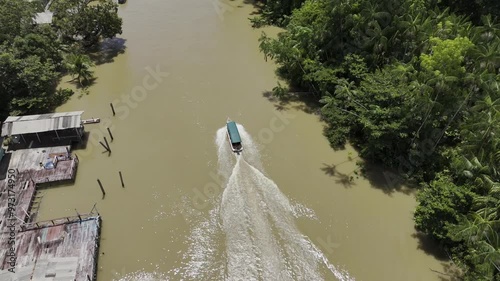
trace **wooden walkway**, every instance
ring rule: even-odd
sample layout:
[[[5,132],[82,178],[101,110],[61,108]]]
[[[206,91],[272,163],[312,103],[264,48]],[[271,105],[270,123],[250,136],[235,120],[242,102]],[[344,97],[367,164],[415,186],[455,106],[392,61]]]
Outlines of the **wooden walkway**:
[[[35,222],[36,213],[32,214],[40,202],[37,196],[38,184],[74,180],[78,163],[78,158],[72,157],[69,151],[69,146],[17,150],[11,153],[9,166],[5,179],[0,181],[0,281],[24,281],[35,280],[40,281],[73,280],[92,281],[96,279],[100,235],[101,221],[99,214],[89,214],[50,220],[42,222]]]
[[[24,172],[28,173],[31,179],[37,184],[61,182],[62,181],[73,181],[76,175],[77,166],[79,162],[77,157],[73,157],[69,152],[70,150],[70,146],[60,146],[58,147],[53,147],[17,150],[12,152],[9,168],[11,169],[15,169],[19,172]]]
[[[6,254],[1,256],[0,275],[0,280],[10,281],[33,280],[80,280],[84,281],[95,280],[97,271],[97,259],[99,248],[101,221],[99,215],[87,214],[79,217],[63,218],[50,221],[27,224],[21,227],[25,230],[18,233],[15,240],[16,254],[16,264],[14,268],[15,273],[9,271],[10,265]],[[2,234],[0,244],[5,245],[8,235]]]
[[[7,179],[0,181],[0,233],[9,232],[6,226],[13,222],[17,225],[19,225],[30,221],[30,216],[28,215],[31,211],[32,202],[36,192],[35,183],[28,178],[30,177],[25,174],[10,173],[7,175],[13,175],[11,184],[10,185]],[[15,201],[14,211],[10,212],[8,203],[13,201],[8,199],[12,197]],[[0,246],[0,259],[2,256],[2,252],[4,248]]]

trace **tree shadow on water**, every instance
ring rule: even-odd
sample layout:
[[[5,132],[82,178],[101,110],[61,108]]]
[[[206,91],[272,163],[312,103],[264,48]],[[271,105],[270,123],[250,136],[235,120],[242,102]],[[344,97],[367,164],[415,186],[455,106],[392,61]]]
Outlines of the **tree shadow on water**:
[[[248,5],[252,5],[255,9],[250,15],[261,15],[265,6],[265,5],[264,1],[252,0],[244,0],[243,3]]]
[[[438,271],[430,269],[435,273],[439,274],[438,278],[442,281],[463,281],[462,274],[461,270],[452,264],[450,263],[440,263],[443,267],[444,272],[443,272]]]
[[[99,65],[113,62],[115,58],[120,54],[124,53],[126,49],[126,39],[115,37],[116,38],[111,38],[103,40],[99,45],[92,49],[90,49],[88,55],[96,65]]]
[[[437,274],[440,281],[459,281],[463,280],[461,276],[462,274],[461,270],[455,265],[451,262],[449,257],[443,249],[433,240],[427,235],[421,232],[417,232],[411,235],[414,238],[418,240],[418,249],[440,261],[442,268],[438,270],[430,268],[431,271]]]
[[[372,187],[379,189],[387,195],[391,195],[396,192],[400,192],[407,195],[413,195],[416,189],[412,183],[404,181],[402,176],[398,172],[393,169],[387,168],[375,163],[365,162],[363,165],[362,173],[363,177],[367,179]]]
[[[96,84],[97,78],[98,77],[93,77],[81,83],[80,82],[77,78],[73,77],[71,79],[66,82],[73,85],[74,85],[76,89],[80,90],[84,90]]]
[[[307,92],[293,92],[287,93],[287,95],[283,97],[276,97],[272,91],[266,91],[261,94],[272,103],[273,103],[276,109],[280,111],[291,109],[299,110],[309,114],[314,114],[319,115],[322,104],[318,102],[318,98],[311,93]]]
[[[336,167],[338,165],[332,164],[330,165],[323,163],[323,167],[321,169],[325,174],[330,176],[336,178],[335,182],[339,184],[341,184],[346,188],[350,188],[356,184],[353,181],[353,176],[351,175],[354,171],[348,174],[343,173],[338,171]]]
[[[416,232],[411,235],[413,238],[418,240],[418,249],[421,250],[427,254],[432,256],[439,260],[444,262],[449,260],[448,256],[446,254],[432,238],[425,234],[421,232]]]

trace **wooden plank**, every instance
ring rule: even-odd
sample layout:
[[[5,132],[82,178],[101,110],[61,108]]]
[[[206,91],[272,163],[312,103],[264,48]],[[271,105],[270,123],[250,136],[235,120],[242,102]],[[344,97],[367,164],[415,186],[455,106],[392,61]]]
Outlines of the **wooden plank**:
[[[42,223],[43,227],[30,229],[26,231],[20,232],[16,235],[16,269],[25,268],[32,268],[32,273],[31,278],[36,278],[34,275],[55,274],[62,272],[64,268],[70,268],[75,267],[75,280],[87,280],[87,274],[93,280],[96,275],[97,269],[97,261],[101,222],[100,217],[88,213],[81,222],[73,220],[53,226],[47,226],[47,223]],[[1,258],[0,270],[8,270],[10,266],[5,259]],[[6,247],[7,235],[3,234],[0,237],[0,245],[2,248]],[[49,267],[48,263],[54,267]]]
[[[10,232],[7,226],[11,224],[14,220],[17,226],[23,222],[27,222],[29,218],[27,214],[30,210],[30,206],[35,193],[36,187],[34,182],[30,180],[26,174],[8,173],[8,176],[13,175],[11,184],[9,186],[8,177],[0,182],[0,233],[6,232]],[[15,201],[15,206],[11,206],[16,211],[12,212],[12,217],[10,216],[9,203],[10,201],[12,203],[13,198]]]
[[[53,183],[64,181],[73,181],[75,177],[78,163],[78,159],[67,154],[70,148],[69,146],[60,146],[58,147],[54,147],[30,149],[23,149],[12,152],[10,167],[9,168],[17,169],[21,172],[27,172],[36,184]],[[47,169],[43,166],[48,162],[50,162],[59,155],[59,159],[55,164],[55,168],[51,169]]]

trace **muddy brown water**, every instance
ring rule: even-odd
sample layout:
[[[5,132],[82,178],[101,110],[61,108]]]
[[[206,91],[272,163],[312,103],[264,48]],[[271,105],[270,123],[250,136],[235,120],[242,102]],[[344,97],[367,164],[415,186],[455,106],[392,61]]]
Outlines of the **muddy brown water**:
[[[89,212],[95,203],[103,219],[98,280],[237,280],[246,274],[243,280],[265,279],[274,269],[256,261],[254,256],[231,249],[228,240],[233,239],[237,247],[249,242],[248,249],[261,249],[260,258],[273,260],[273,253],[293,264],[307,263],[307,255],[296,258],[281,249],[305,250],[299,244],[316,245],[313,253],[322,257],[310,265],[310,273],[286,275],[280,271],[301,271],[280,268],[275,280],[303,280],[316,274],[325,280],[439,280],[446,264],[423,251],[413,229],[412,213],[416,204],[413,194],[402,192],[387,193],[372,182],[356,175],[356,152],[349,147],[342,151],[333,151],[322,134],[323,125],[316,115],[304,112],[300,103],[289,103],[282,112],[262,94],[276,86],[275,66],[258,51],[258,39],[262,31],[252,29],[247,19],[254,8],[250,4],[204,0],[136,1],[130,0],[119,8],[124,21],[122,40],[113,40],[110,48],[125,48],[119,54],[112,54],[94,69],[97,79],[88,94],[78,93],[57,111],[85,110],[84,118],[101,117],[102,123],[85,126],[90,135],[86,148],[75,151],[81,160],[75,185],[46,189],[38,218],[42,220]],[[236,120],[253,139],[253,147],[241,154],[249,164],[260,165],[247,159],[259,156],[263,175],[256,173],[251,182],[242,171],[254,171],[248,166],[241,166],[241,175],[234,182],[247,186],[238,193],[223,195],[228,180],[218,176],[218,158],[229,161],[227,177],[234,171],[235,156],[217,150],[216,132],[224,126],[227,116]],[[106,127],[111,127],[115,140],[110,143],[112,152],[110,157],[97,142],[107,135]],[[255,205],[242,201],[241,208],[228,209],[238,195],[238,200],[255,201]],[[103,200],[97,182],[99,177],[107,193]],[[234,264],[228,255],[243,255]],[[234,227],[248,231],[229,235]],[[123,173],[125,188],[120,186],[119,171]],[[274,199],[284,208],[272,210]],[[109,102],[115,103],[116,116],[112,115]],[[271,189],[270,200],[260,196]],[[266,28],[267,33],[276,34],[278,29]],[[260,208],[259,197],[268,205]],[[286,214],[288,206],[292,206],[293,212]]]

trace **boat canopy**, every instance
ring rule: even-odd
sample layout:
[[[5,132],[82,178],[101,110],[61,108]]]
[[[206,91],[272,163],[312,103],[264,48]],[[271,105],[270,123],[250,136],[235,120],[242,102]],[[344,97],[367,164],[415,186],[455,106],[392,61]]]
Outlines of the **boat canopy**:
[[[241,143],[241,139],[235,122],[233,121],[231,121],[227,123],[227,129],[229,133],[230,137],[232,143]]]

